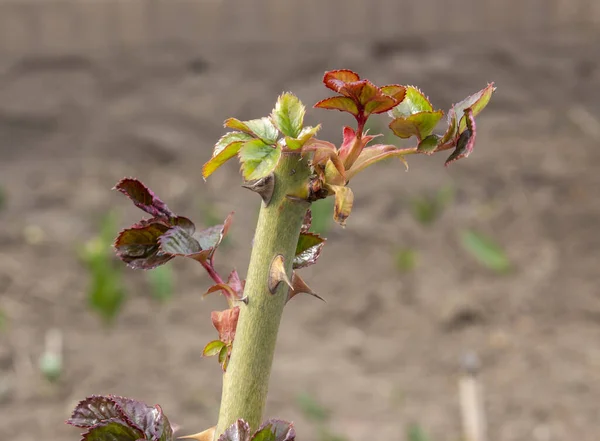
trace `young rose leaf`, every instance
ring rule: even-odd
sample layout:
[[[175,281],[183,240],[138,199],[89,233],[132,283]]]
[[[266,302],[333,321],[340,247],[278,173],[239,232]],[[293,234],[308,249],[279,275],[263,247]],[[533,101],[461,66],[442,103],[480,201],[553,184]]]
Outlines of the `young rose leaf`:
[[[113,188],[129,197],[130,199],[136,206],[154,217],[159,217],[163,216],[168,218],[174,216],[165,203],[161,201],[158,197],[141,182],[139,180],[131,178],[124,178]]]
[[[339,93],[342,87],[347,83],[359,81],[360,79],[359,75],[350,70],[344,69],[342,70],[335,70],[326,72],[324,76],[323,81],[326,87],[334,91]]]
[[[467,123],[467,127],[460,135],[457,141],[455,150],[448,158],[445,163],[445,167],[451,163],[459,159],[466,158],[470,155],[473,150],[476,137],[476,126],[471,109],[465,109],[465,115]]]
[[[286,421],[271,419],[262,424],[252,437],[250,441],[294,441],[296,435],[292,423]]]
[[[405,96],[401,103],[392,109],[391,108],[390,115],[394,118],[398,118],[407,117],[415,113],[424,112],[429,112],[433,111],[433,107],[426,96],[417,88],[413,86],[407,86],[406,89]]]
[[[218,358],[219,364],[224,365],[228,357],[229,353],[229,349],[225,344],[220,350],[218,354]],[[226,369],[224,366],[223,370],[225,371]]]
[[[244,294],[245,282],[240,279],[239,275],[235,269],[233,269],[228,278],[228,284],[234,292],[237,299],[242,299]]]
[[[152,218],[151,220],[141,222],[128,229],[123,230],[118,236],[114,244],[118,257],[134,269],[151,269],[166,263],[174,257],[161,251],[159,245],[159,238],[169,230],[169,226]]]
[[[226,344],[220,340],[216,340],[209,342],[204,348],[203,352],[203,356],[208,357],[215,356],[219,354],[222,348],[223,349],[226,345]]]
[[[427,154],[431,154],[435,152],[440,142],[441,136],[433,134],[424,138],[420,141],[418,145],[417,152]]]
[[[466,230],[461,233],[461,242],[464,248],[480,263],[488,268],[500,273],[505,273],[511,270],[511,263],[504,251],[497,243],[490,238],[471,230]]]
[[[279,133],[277,129],[269,117],[264,117],[263,118],[246,121],[243,122],[234,118],[230,118],[225,121],[225,126],[233,129],[238,130],[253,136],[261,140],[266,144],[272,145],[276,143]]]
[[[198,242],[202,250],[208,251],[207,257],[212,256],[227,234],[233,219],[233,211],[226,218],[223,224],[214,226],[195,233],[194,237]]]
[[[66,423],[76,427],[83,428],[93,427],[101,422],[113,419],[127,420],[127,419],[120,406],[110,397],[93,395],[83,400],[78,403]]]
[[[449,110],[447,118],[448,122],[448,128],[439,144],[444,144],[450,142],[455,136],[460,134],[467,129],[467,118],[464,117],[465,113],[465,110],[471,108],[473,118],[482,111],[490,101],[492,93],[495,91],[494,83],[490,83],[487,87],[456,104]]]
[[[275,107],[272,112],[272,120],[281,133],[287,137],[294,138],[298,138],[302,130],[305,111],[305,107],[297,97],[291,93],[284,93],[279,97]]]
[[[228,300],[236,298],[236,294],[232,287],[231,287],[227,284],[223,283],[219,283],[209,287],[202,297],[205,297],[212,293],[218,292],[222,292]]]
[[[239,419],[224,431],[225,432],[220,436],[218,441],[249,441],[251,433],[250,432],[250,428],[247,422],[246,423],[243,419]]]
[[[211,314],[211,318],[213,325],[219,334],[219,339],[226,344],[232,343],[234,339],[240,310],[238,306],[222,311],[213,311]]]
[[[440,111],[436,111],[434,112],[429,111],[425,112],[420,112],[412,114],[406,117],[399,117],[393,120],[389,125],[390,128],[396,136],[405,139],[415,136],[420,141],[431,134],[442,117],[444,112]]]
[[[343,227],[345,226],[346,220],[350,214],[352,209],[354,196],[352,191],[349,187],[341,186],[329,185],[330,189],[335,193],[334,220]]]
[[[387,85],[380,87],[380,90],[386,95],[390,96],[395,99],[399,102],[403,101],[405,97],[408,89],[404,86],[398,85]]]
[[[300,132],[298,136],[294,138],[287,136],[285,138],[285,144],[288,148],[292,150],[296,150],[302,148],[309,140],[313,138],[320,129],[321,125],[320,124],[315,127],[308,126],[303,128]]]
[[[278,162],[281,155],[281,149],[278,147],[273,147],[258,139],[249,141],[243,144],[238,154],[242,167],[242,173],[245,180],[255,180],[266,176],[274,170]]]
[[[221,137],[215,146],[212,158],[203,165],[202,172],[203,178],[205,179],[230,159],[236,156],[244,142],[253,139],[251,135],[241,132],[231,132]]]
[[[320,255],[326,239],[319,236],[318,234],[305,232],[300,234],[295,253],[295,256],[293,262],[293,268],[296,269],[312,265],[316,263]]]
[[[329,110],[337,110],[350,113],[356,117],[359,115],[359,109],[357,105],[354,100],[348,97],[337,96],[324,99],[316,103],[313,107]]]
[[[128,420],[132,422],[134,426],[141,430],[146,435],[145,439],[153,441],[171,441],[173,433],[172,426],[159,405],[149,406],[140,401],[128,398],[116,396],[110,396],[121,408]]]
[[[454,105],[453,107],[455,115],[460,119],[458,130],[459,134],[463,132],[467,127],[466,119],[463,115],[465,110],[470,108],[472,112],[473,117],[477,116],[487,105],[491,98],[492,94],[495,90],[494,83],[489,83],[487,87],[472,95],[460,102]]]
[[[82,435],[81,441],[135,441],[147,439],[139,429],[129,426],[125,422],[118,420],[107,420],[109,421],[104,421],[88,429],[89,430]]]
[[[347,172],[347,179],[350,180],[358,173],[368,167],[380,161],[396,156],[403,162],[406,168],[409,168],[404,158],[405,152],[393,145],[387,145],[379,144],[364,148],[359,156],[352,166]]]
[[[312,165],[318,168],[317,172],[321,172],[326,169],[330,161],[332,165],[336,170],[337,174],[341,177],[342,183],[346,181],[344,164],[339,156],[335,145],[326,141],[314,139],[304,146],[303,151],[306,152],[314,152],[312,160]],[[336,183],[332,182],[330,183],[334,184]]]
[[[176,226],[171,228],[159,238],[160,249],[163,253],[167,254],[185,256],[191,255],[203,251],[198,241],[185,229],[178,226]]]

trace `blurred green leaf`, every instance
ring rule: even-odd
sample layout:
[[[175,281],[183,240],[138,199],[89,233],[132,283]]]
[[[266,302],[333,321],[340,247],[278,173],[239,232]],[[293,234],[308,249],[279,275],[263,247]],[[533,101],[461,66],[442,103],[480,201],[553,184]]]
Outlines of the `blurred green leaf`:
[[[8,324],[8,318],[4,310],[0,309],[0,332],[4,331],[7,328]]]
[[[440,217],[446,207],[452,203],[454,199],[454,188],[450,186],[444,186],[433,195],[425,195],[412,199],[411,208],[414,217],[421,225],[430,225]]]
[[[322,199],[315,202],[311,205],[312,219],[312,223],[310,231],[319,234],[326,234],[331,227],[334,208],[334,202],[333,198],[325,198],[327,199]]]
[[[408,272],[412,270],[416,267],[418,258],[418,254],[416,250],[408,248],[406,248],[398,251],[396,255],[396,265],[398,269],[402,272]]]
[[[150,284],[151,290],[152,297],[160,302],[166,302],[171,298],[174,290],[173,287],[173,274],[171,266],[164,265],[156,268],[154,270],[146,272],[147,277]]]
[[[486,267],[499,273],[505,273],[511,270],[511,264],[503,249],[492,239],[480,233],[470,230],[463,230],[460,236],[463,247],[481,264]]]
[[[429,441],[430,439],[425,433],[421,427],[417,424],[413,423],[414,424],[410,424],[407,431],[407,435],[408,441]]]
[[[317,423],[323,423],[328,421],[330,416],[330,412],[321,405],[310,395],[306,393],[302,393],[297,396],[297,403],[301,411],[307,419]]]

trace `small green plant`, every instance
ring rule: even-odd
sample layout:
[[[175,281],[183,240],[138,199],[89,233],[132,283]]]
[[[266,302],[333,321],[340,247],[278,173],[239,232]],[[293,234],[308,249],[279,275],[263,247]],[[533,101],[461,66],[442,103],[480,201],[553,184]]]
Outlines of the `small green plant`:
[[[0,309],[0,332],[5,331],[8,326],[8,317],[6,313],[3,309]]]
[[[231,227],[233,212],[219,225],[199,229],[192,220],[173,211],[154,193],[137,179],[124,178],[114,187],[149,216],[118,233],[114,245],[118,257],[134,269],[154,269],[177,257],[192,259],[204,269],[213,283],[204,294],[221,293],[228,308],[209,314],[218,336],[204,346],[204,355],[216,357],[223,373],[223,390],[218,419],[215,426],[189,437],[201,441],[293,441],[295,433],[291,423],[279,420],[268,420],[262,423],[275,345],[283,310],[291,299],[301,293],[316,295],[299,274],[302,269],[317,262],[326,239],[312,230],[312,203],[327,198],[333,199],[333,220],[341,226],[345,225],[353,209],[354,193],[349,185],[356,175],[372,165],[389,158],[399,158],[403,163],[411,155],[452,151],[444,164],[449,165],[472,154],[477,134],[475,118],[488,103],[494,90],[492,84],[453,106],[447,113],[447,127],[442,135],[432,133],[445,112],[435,108],[417,87],[398,85],[377,86],[348,69],[325,72],[323,83],[334,94],[316,103],[315,108],[347,112],[354,118],[355,126],[343,126],[341,139],[336,144],[316,137],[321,126],[304,126],[305,107],[293,93],[282,93],[269,116],[247,121],[230,118],[224,124],[229,131],[217,141],[212,156],[202,167],[203,178],[207,178],[230,159],[239,158],[244,187],[260,195],[260,208],[249,265],[245,279],[234,269],[224,277],[214,264],[218,249]],[[173,428],[159,406],[149,406],[134,400],[111,396],[93,396],[79,403],[68,423],[86,430],[81,441],[172,441]],[[388,115],[390,132],[402,139],[417,139],[411,147],[402,148],[392,143],[374,143],[382,134],[367,132],[367,120],[378,114]],[[331,274],[331,277],[347,277],[347,274]]]
[[[407,432],[407,437],[408,441],[430,441],[430,439],[425,433],[421,426],[415,423],[413,423],[409,425]]]
[[[409,248],[404,248],[397,251],[396,256],[396,266],[400,272],[404,272],[403,273],[411,271],[417,266],[418,260],[418,253],[416,250]]]
[[[117,220],[115,214],[111,211],[101,221],[99,235],[88,241],[80,251],[80,257],[86,266],[89,275],[88,296],[88,304],[104,321],[108,326],[112,323],[120,310],[125,300],[126,292],[122,279],[122,268],[116,264],[112,247],[112,243],[114,236],[118,230],[116,224]]]
[[[6,193],[3,187],[0,187],[0,211],[4,209],[6,204]]]
[[[443,212],[452,202],[454,198],[454,189],[450,186],[445,186],[432,195],[429,194],[416,197],[412,200],[411,207],[414,218],[422,225],[429,226],[439,219]]]
[[[461,243],[468,253],[469,253],[482,265],[498,273],[506,273],[510,271],[512,267],[511,263],[504,251],[493,239],[478,232],[471,230],[463,230],[460,234]]]

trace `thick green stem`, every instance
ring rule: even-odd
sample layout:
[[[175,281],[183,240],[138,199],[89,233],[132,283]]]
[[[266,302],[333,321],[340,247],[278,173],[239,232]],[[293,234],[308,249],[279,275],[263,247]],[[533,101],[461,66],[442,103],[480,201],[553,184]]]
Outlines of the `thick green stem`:
[[[271,294],[268,289],[269,269],[274,258],[279,254],[283,255],[287,274],[291,281],[292,263],[302,223],[308,204],[302,201],[288,199],[286,195],[300,195],[306,189],[310,172],[307,162],[297,153],[284,153],[281,158],[275,171],[275,183],[274,192],[270,203],[266,206],[262,202],[250,260],[244,294],[248,296],[248,305],[242,304],[230,361],[223,379],[223,388],[221,405],[218,423],[215,435],[217,437],[239,418],[246,420],[255,431],[261,423],[267,395],[268,385],[279,326],[289,287],[281,282],[275,294]]]

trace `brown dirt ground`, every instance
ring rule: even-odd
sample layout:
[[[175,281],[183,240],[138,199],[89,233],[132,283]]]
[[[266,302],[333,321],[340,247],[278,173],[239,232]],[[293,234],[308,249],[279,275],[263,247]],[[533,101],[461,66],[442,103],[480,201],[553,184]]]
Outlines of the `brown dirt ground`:
[[[97,232],[97,221],[113,206],[123,227],[141,214],[110,189],[121,176],[136,176],[156,190],[172,209],[202,222],[202,207],[210,206],[223,215],[235,209],[232,245],[221,253],[221,269],[245,268],[258,201],[240,187],[234,163],[204,182],[199,174],[226,117],[252,118],[268,113],[279,91],[292,89],[308,105],[327,94],[319,82],[326,68],[352,68],[376,82],[418,83],[441,108],[494,80],[499,87],[492,103],[480,119],[477,151],[466,161],[444,170],[442,157],[412,158],[408,174],[396,162],[382,164],[355,180],[356,207],[345,231],[334,227],[319,265],[305,271],[308,282],[329,301],[326,305],[307,297],[295,299],[286,310],[276,355],[267,415],[294,420],[300,439],[315,439],[315,430],[295,405],[298,393],[307,392],[333,411],[332,429],[354,440],[373,438],[404,440],[404,428],[417,420],[436,441],[460,439],[457,381],[459,357],[469,349],[480,355],[491,441],[540,440],[597,441],[600,437],[600,300],[598,293],[600,150],[591,124],[585,134],[567,115],[585,109],[598,125],[600,78],[597,35],[561,35],[554,38],[500,39],[493,42],[412,40],[403,44],[328,45],[285,52],[272,47],[237,53],[204,54],[189,48],[165,48],[107,59],[55,57],[0,63],[0,184],[7,195],[7,206],[0,214],[0,305],[11,321],[0,337],[0,438],[13,441],[77,439],[77,431],[61,424],[76,401],[90,394],[120,394],[159,404],[188,434],[215,424],[221,385],[217,363],[200,358],[202,346],[214,336],[208,313],[225,305],[221,298],[200,299],[209,279],[190,262],[175,262],[176,298],[161,310],[148,296],[143,274],[126,271],[129,299],[115,327],[107,332],[85,306],[86,278],[75,248]],[[460,247],[456,231],[470,226],[494,236],[506,249],[517,270],[501,277],[479,266]],[[456,201],[432,229],[417,225],[408,208],[410,198],[450,183],[458,189]],[[46,330],[57,327],[65,333],[66,374],[58,387],[48,387],[35,370]],[[405,245],[420,250],[420,265],[410,274],[400,274],[393,263],[394,250]],[[310,110],[308,119],[324,118],[325,136],[337,141],[343,116]],[[33,226],[42,229],[43,239],[34,245],[27,241]]]

